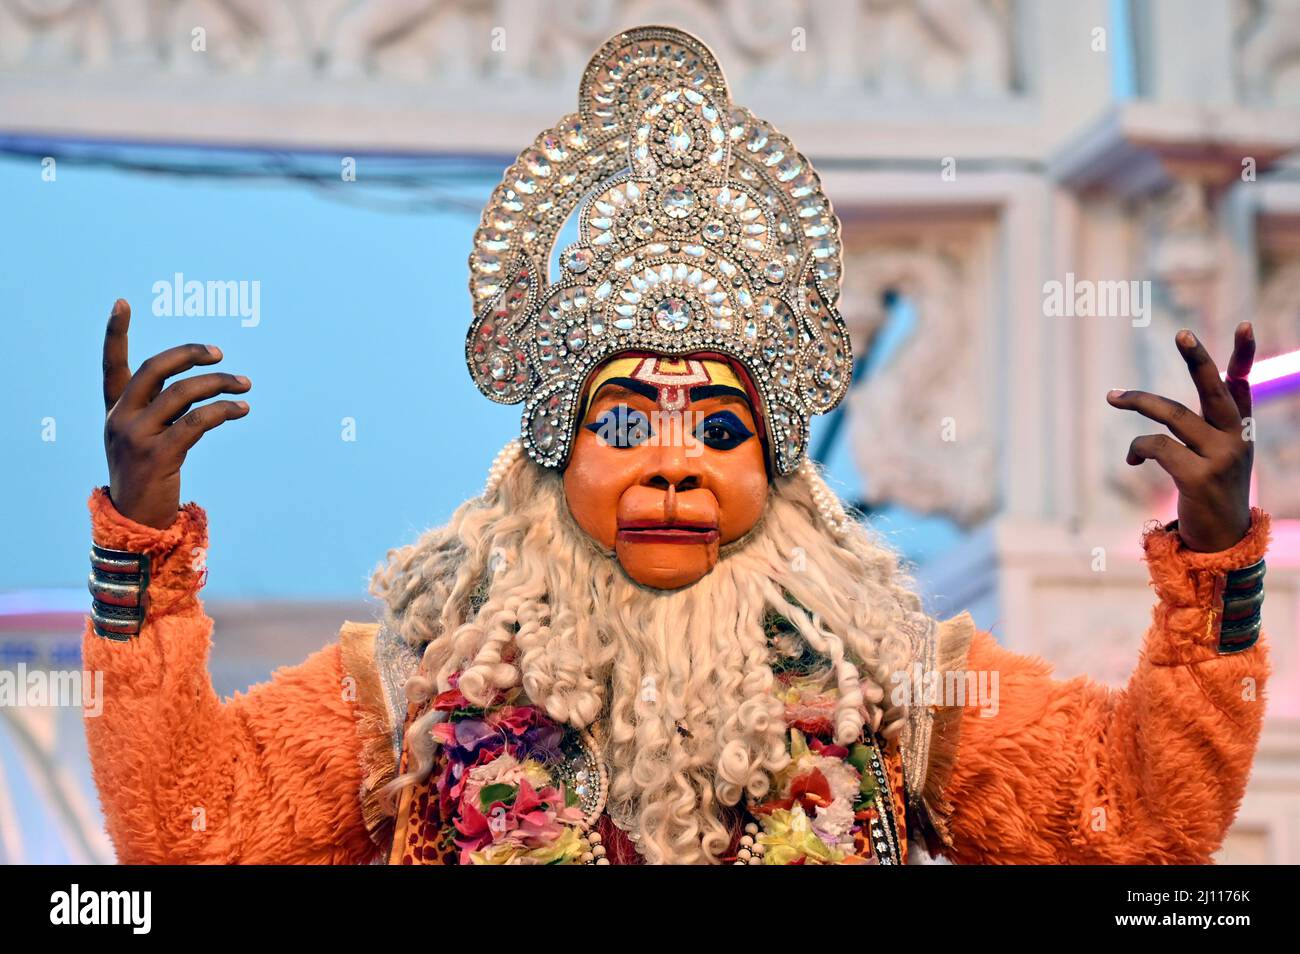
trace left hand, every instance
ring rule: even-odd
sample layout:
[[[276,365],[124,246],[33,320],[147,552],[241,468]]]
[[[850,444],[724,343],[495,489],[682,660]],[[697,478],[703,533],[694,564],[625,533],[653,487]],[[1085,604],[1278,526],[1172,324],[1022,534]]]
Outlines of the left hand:
[[[1254,359],[1255,341],[1251,324],[1243,321],[1236,329],[1234,347],[1225,382],[1205,348],[1189,330],[1180,331],[1175,340],[1199,394],[1201,415],[1169,398],[1141,391],[1110,391],[1106,398],[1113,407],[1135,411],[1168,427],[1178,441],[1165,434],[1141,435],[1131,443],[1126,462],[1134,466],[1153,458],[1173,479],[1178,490],[1178,533],[1187,548],[1208,553],[1229,549],[1243,538],[1250,526],[1249,492],[1254,442],[1246,439],[1243,419],[1251,417],[1252,401],[1247,377]]]

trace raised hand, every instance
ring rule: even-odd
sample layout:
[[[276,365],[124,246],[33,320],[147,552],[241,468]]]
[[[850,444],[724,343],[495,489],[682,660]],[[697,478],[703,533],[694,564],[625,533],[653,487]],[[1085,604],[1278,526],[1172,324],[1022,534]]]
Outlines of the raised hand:
[[[144,361],[133,376],[128,367],[128,333],[131,313],[129,303],[118,298],[109,317],[103,348],[103,390],[106,410],[105,445],[110,478],[110,495],[117,512],[139,523],[162,529],[174,522],[180,505],[180,468],[188,452],[203,434],[228,420],[244,417],[249,412],[246,401],[221,400],[194,408],[194,404],[223,393],[237,394],[248,391],[252,383],[245,377],[222,373],[210,373],[179,380],[164,388],[164,381],[197,365],[213,365],[222,359],[221,351],[213,345],[187,344],[168,349]]]
[[[1175,340],[1197,389],[1201,408],[1200,415],[1172,399],[1141,391],[1110,391],[1106,397],[1113,407],[1135,411],[1168,427],[1178,441],[1165,434],[1142,435],[1132,442],[1126,459],[1130,465],[1139,465],[1151,458],[1173,477],[1178,493],[1178,532],[1188,549],[1211,552],[1228,549],[1241,540],[1250,526],[1249,488],[1254,446],[1243,421],[1252,415],[1252,398],[1247,378],[1256,352],[1252,324],[1244,322],[1238,326],[1225,381],[1204,347],[1188,329],[1179,332]]]

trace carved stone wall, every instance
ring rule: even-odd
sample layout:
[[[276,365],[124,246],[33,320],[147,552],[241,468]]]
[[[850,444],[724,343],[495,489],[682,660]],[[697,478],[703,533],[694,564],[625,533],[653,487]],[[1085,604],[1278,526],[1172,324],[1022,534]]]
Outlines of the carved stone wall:
[[[998,496],[996,418],[990,385],[994,378],[981,332],[992,323],[985,257],[991,224],[947,226],[929,219],[922,224],[853,230],[848,234],[861,240],[847,244],[843,301],[859,354],[880,331],[886,314],[881,303],[888,292],[905,296],[915,312],[916,327],[887,363],[852,390],[847,409],[853,428],[855,462],[866,483],[866,500],[873,505],[897,503],[922,513],[944,513],[969,527],[993,514]]]
[[[838,135],[846,101],[857,111],[906,118],[913,102],[948,111],[957,102],[973,103],[995,119],[1014,119],[1028,92],[1014,0],[427,0],[0,0],[0,126],[15,131],[75,134],[92,132],[146,139],[434,151],[511,150],[573,108],[578,72],[593,49],[618,30],[645,23],[669,22],[694,31],[714,47],[740,100],[760,115],[784,116],[806,126],[800,148],[859,152]]]
[[[718,50],[738,89],[766,86],[823,93],[828,89],[870,91],[883,96],[1012,96],[1019,81],[1011,0],[848,0],[708,0],[697,4],[632,0],[511,0],[455,2],[424,0],[5,0],[0,3],[0,66],[57,67],[91,71],[127,66],[162,73],[203,69],[221,73],[367,76],[438,85],[511,85],[523,82],[570,91],[571,70],[612,34],[631,24],[666,21],[721,39]],[[811,45],[823,54],[793,58],[787,53]],[[195,29],[204,30],[205,51],[194,50]]]
[[[1295,0],[1236,0],[1234,7],[1236,26],[1233,47],[1238,94],[1242,103],[1250,106],[1275,105],[1300,108],[1300,3]]]

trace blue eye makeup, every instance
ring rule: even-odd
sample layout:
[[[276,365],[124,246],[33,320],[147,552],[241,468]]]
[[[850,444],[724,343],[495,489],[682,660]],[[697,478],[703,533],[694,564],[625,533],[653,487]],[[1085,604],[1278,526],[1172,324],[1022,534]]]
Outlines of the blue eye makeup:
[[[719,450],[729,450],[743,443],[754,435],[733,412],[722,410],[711,414],[700,423],[696,433],[698,439],[708,447]]]
[[[623,404],[605,410],[593,422],[583,425],[586,429],[596,434],[603,444],[619,448],[627,448],[637,446],[648,440],[651,435],[649,418],[642,412]]]

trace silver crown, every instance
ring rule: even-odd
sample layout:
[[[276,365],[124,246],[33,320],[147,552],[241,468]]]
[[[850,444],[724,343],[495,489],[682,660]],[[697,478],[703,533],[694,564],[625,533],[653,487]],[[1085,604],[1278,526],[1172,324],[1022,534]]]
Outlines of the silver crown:
[[[577,425],[580,393],[592,369],[620,351],[646,351],[667,356],[713,351],[738,359],[757,386],[776,472],[790,474],[807,449],[809,415],[831,411],[847,391],[853,361],[849,337],[836,307],[841,265],[840,225],[811,165],[776,129],[730,101],[726,80],[712,52],[698,39],[677,29],[647,25],[607,40],[586,67],[579,90],[579,110],[538,136],[507,171],[483,212],[469,261],[475,317],[467,336],[466,359],[474,382],[486,396],[505,405],[525,401],[521,439],[530,456],[545,467],[564,467]],[[548,275],[556,237],[577,208],[579,240],[561,252],[559,278]]]

